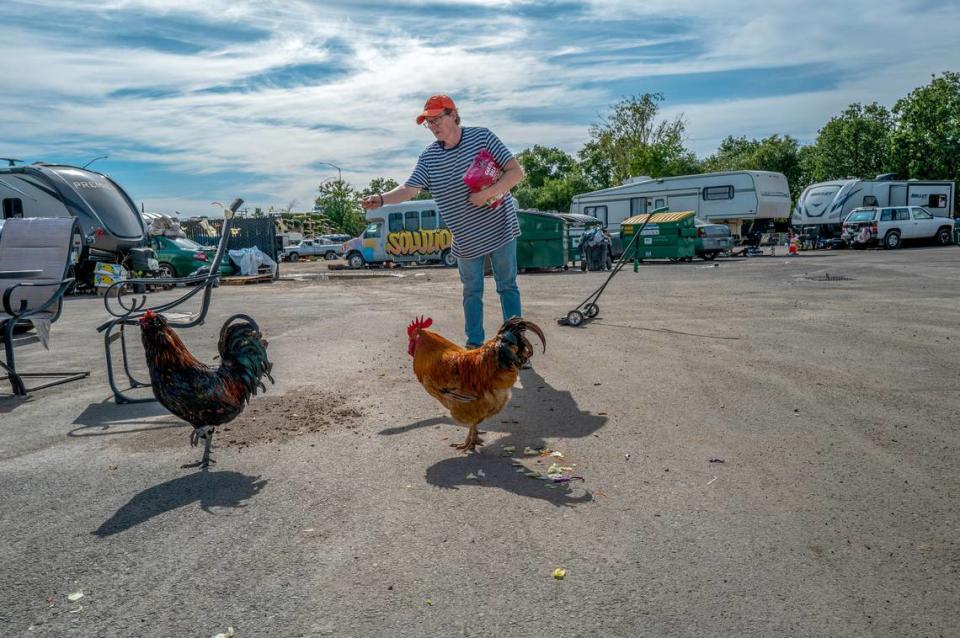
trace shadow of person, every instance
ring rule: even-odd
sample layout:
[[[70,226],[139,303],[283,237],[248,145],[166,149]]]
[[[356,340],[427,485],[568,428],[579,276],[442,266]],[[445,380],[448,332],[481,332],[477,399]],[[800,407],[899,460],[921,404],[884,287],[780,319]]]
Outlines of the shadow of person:
[[[606,416],[593,414],[581,410],[569,391],[554,389],[536,370],[523,370],[520,376],[521,387],[514,387],[512,399],[503,411],[480,425],[481,430],[508,433],[496,440],[496,449],[512,445],[518,452],[527,447],[538,449],[547,447],[546,438],[563,439],[585,438],[598,431],[608,421]],[[426,472],[427,483],[443,488],[456,488],[462,485],[495,487],[524,496],[539,498],[558,505],[572,505],[593,500],[591,495],[580,482],[561,484],[530,478],[516,471],[510,458],[497,456],[495,451],[478,448],[478,454],[465,455],[452,451],[455,455],[428,468]],[[422,420],[406,426],[384,430],[380,434],[394,434],[442,422],[453,423],[449,418]],[[466,429],[457,427],[451,438],[456,439],[466,435]],[[477,475],[477,469],[487,474],[478,481],[466,478],[469,474]],[[494,436],[488,435],[487,440],[492,442]]]
[[[103,402],[90,404],[74,419],[73,424],[80,426],[68,432],[67,436],[72,437],[97,436],[134,433],[160,429],[190,427],[186,423],[171,415],[168,410],[157,402],[136,403],[116,405],[111,399],[105,399]],[[153,418],[168,415],[173,421],[158,421]],[[151,427],[134,427],[136,426],[153,426]]]
[[[241,508],[247,505],[242,502],[258,494],[268,481],[231,471],[220,472],[196,472],[149,488],[135,495],[96,530],[92,534],[102,538],[124,531],[163,513],[197,502],[205,512],[213,514],[210,508],[217,507]]]

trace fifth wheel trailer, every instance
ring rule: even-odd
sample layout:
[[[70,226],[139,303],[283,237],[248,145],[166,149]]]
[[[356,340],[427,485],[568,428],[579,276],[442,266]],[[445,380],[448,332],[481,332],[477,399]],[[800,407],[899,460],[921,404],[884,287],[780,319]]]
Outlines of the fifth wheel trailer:
[[[952,181],[895,180],[893,174],[882,174],[871,180],[857,179],[834,180],[812,184],[805,188],[799,198],[791,219],[793,227],[816,227],[820,236],[839,236],[843,221],[853,208],[864,207],[921,206],[937,217],[952,217],[955,185]]]
[[[693,211],[701,221],[731,225],[736,233],[741,224],[762,220],[785,219],[789,217],[791,200],[786,177],[780,173],[764,171],[731,171],[660,178],[634,177],[621,185],[573,196],[569,212],[589,215],[599,219],[614,237],[619,233],[621,222],[626,218],[664,208],[672,212]]]

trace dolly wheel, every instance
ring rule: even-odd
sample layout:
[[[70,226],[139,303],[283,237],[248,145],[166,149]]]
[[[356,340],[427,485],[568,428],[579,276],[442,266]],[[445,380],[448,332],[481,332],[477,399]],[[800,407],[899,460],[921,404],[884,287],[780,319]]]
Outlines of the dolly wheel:
[[[587,318],[592,318],[596,316],[599,312],[599,306],[596,304],[590,303],[592,304],[588,304],[584,310],[584,313]]]
[[[582,324],[584,320],[584,315],[578,310],[573,310],[568,313],[566,318],[569,325],[576,327]]]

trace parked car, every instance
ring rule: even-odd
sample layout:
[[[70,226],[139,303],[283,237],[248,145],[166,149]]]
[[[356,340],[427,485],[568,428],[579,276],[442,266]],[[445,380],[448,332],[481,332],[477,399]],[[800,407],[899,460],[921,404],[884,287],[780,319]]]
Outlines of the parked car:
[[[722,252],[729,252],[733,247],[733,241],[731,232],[728,226],[721,224],[714,224],[695,219],[695,224],[697,231],[697,237],[695,243],[695,254],[706,260],[713,260]]]
[[[926,209],[918,206],[901,206],[902,207],[855,208],[845,219],[842,226],[842,237],[847,244],[855,248],[860,248],[877,244],[889,249],[899,248],[904,240],[925,239],[934,239],[943,246],[952,243],[952,219],[935,216]]]
[[[159,276],[164,277],[181,277],[189,275],[201,268],[210,266],[215,256],[216,248],[205,247],[185,237],[152,236],[149,237],[148,244],[155,252],[159,263]],[[228,256],[224,255],[220,265],[220,275],[230,275],[234,273],[234,268]]]
[[[282,258],[289,261],[298,261],[301,257],[314,256],[322,256],[329,261],[340,257],[343,253],[343,241],[335,241],[325,236],[320,236],[315,238],[305,239],[296,245],[288,246],[283,249]]]

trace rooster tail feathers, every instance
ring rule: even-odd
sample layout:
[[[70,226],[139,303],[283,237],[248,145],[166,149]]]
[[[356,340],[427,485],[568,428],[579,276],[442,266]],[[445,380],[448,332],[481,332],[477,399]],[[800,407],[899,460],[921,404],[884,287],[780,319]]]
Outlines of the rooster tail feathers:
[[[532,322],[519,317],[513,317],[505,322],[498,331],[496,341],[500,368],[520,367],[533,356],[533,347],[524,334],[528,330],[535,332],[542,344],[545,353],[545,338],[541,328]]]
[[[222,326],[218,348],[222,359],[222,367],[228,368],[250,393],[256,394],[258,388],[266,391],[265,385],[262,380],[265,375],[273,384],[275,379],[271,376],[272,366],[266,351],[267,343],[260,333],[257,323],[250,316],[238,314],[228,318]]]

